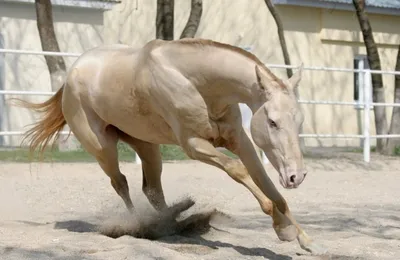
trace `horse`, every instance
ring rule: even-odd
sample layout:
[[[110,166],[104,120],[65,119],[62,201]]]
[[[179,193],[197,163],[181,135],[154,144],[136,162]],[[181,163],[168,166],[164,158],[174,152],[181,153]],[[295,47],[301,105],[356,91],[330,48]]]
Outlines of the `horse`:
[[[67,125],[86,151],[95,157],[105,174],[110,178],[111,184],[130,212],[134,212],[134,205],[130,197],[128,184],[125,175],[120,172],[117,145],[119,139],[133,148],[142,161],[142,190],[151,204],[158,212],[167,208],[161,181],[162,160],[159,148],[161,144],[178,144],[189,158],[214,166],[225,172],[235,181],[245,186],[258,201],[262,211],[272,218],[276,235],[282,241],[293,241],[296,237],[302,249],[315,253],[326,252],[300,226],[292,215],[286,202],[266,173],[252,141],[262,150],[278,173],[281,186],[287,189],[297,188],[304,180],[307,173],[299,143],[299,129],[305,119],[296,98],[295,91],[301,79],[303,62],[292,77],[281,80],[253,54],[235,46],[207,39],[198,38],[167,41],[156,39],[148,42],[138,49],[120,44],[99,46],[84,52],[72,65],[61,88],[44,103],[23,102],[22,106],[44,114],[26,133],[24,139],[28,140],[31,153],[37,149],[42,153],[51,140],[56,141],[62,128]],[[238,103],[245,103],[253,113],[250,125],[251,139],[243,127]],[[217,147],[223,147],[237,155],[237,159],[230,157],[219,151]]]

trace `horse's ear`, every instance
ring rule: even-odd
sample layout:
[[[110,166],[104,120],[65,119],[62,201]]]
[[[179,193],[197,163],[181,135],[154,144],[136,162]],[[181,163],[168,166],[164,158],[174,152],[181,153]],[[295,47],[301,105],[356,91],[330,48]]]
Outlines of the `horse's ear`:
[[[260,65],[255,65],[255,71],[257,80],[261,89],[266,90],[268,85],[271,85],[271,82],[275,81],[276,77],[268,68],[259,66]]]
[[[262,72],[260,67],[257,65],[255,65],[255,70],[257,81],[258,83],[261,88],[265,88],[264,87],[262,83],[262,73],[264,72]]]
[[[290,89],[294,89],[297,88],[299,83],[301,79],[304,66],[303,62],[302,62],[299,67],[296,73],[292,75],[292,77],[288,80]]]

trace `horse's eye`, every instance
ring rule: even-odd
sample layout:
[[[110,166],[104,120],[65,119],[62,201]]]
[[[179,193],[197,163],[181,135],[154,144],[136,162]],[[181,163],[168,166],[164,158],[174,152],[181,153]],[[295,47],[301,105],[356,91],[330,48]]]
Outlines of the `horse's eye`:
[[[276,125],[275,121],[269,119],[268,122],[270,126],[270,127],[275,128],[277,128],[277,123]]]

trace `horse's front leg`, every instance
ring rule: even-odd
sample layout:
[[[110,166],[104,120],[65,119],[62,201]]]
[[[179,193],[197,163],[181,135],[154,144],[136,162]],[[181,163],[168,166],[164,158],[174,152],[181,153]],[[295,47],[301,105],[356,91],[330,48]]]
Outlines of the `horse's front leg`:
[[[297,236],[297,229],[285,215],[281,213],[271,200],[267,198],[260,188],[255,183],[248,173],[246,168],[240,160],[230,158],[230,157],[220,152],[208,141],[202,138],[196,137],[191,137],[184,142],[182,146],[186,153],[192,158],[220,168],[228,174],[231,178],[245,186],[254,196],[256,198],[264,212],[272,217],[279,237],[281,240],[288,241],[294,240]]]
[[[314,242],[300,226],[292,215],[286,202],[282,195],[279,192],[267,174],[250,139],[243,130],[240,135],[239,144],[237,150],[232,152],[237,154],[247,169],[249,174],[253,180],[266,196],[274,203],[281,213],[285,215],[297,229],[297,238],[300,245],[304,250],[318,254],[327,252],[326,250]],[[274,224],[274,228],[279,238],[283,235],[288,235],[287,232],[283,232],[282,228],[287,229],[287,227]],[[280,217],[279,213],[278,216],[274,218],[274,223],[276,218]]]

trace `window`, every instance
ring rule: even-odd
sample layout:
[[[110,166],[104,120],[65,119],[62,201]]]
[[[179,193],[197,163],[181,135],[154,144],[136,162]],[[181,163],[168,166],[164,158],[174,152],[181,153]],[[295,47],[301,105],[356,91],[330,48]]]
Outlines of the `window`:
[[[360,72],[354,72],[354,76],[353,95],[353,99],[355,102],[362,103],[356,105],[356,108],[363,108],[362,102],[363,103],[364,101],[364,93],[363,89],[365,85],[365,80],[364,73]],[[357,55],[353,60],[353,68],[356,69],[370,69],[368,59],[366,55]],[[372,86],[371,77],[368,79],[371,83],[371,91],[370,96],[372,101]]]

